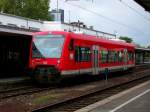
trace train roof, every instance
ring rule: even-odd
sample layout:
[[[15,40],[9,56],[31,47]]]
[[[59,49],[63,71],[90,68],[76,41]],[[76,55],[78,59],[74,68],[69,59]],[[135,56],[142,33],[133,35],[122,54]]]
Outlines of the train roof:
[[[110,40],[105,38],[101,36],[97,36],[99,37],[85,34],[79,34],[72,32],[58,31],[45,31],[43,32],[37,32],[33,34],[37,35],[40,34],[38,35],[42,34],[40,35],[45,34],[61,34],[66,35],[70,34],[74,35],[73,38],[78,39],[80,39],[90,41],[98,42],[110,44],[114,44],[122,46],[132,47],[135,48],[135,45],[131,43],[128,43],[120,41]]]
[[[150,52],[150,49],[146,48],[136,48],[136,51],[142,51],[140,52],[145,51]]]

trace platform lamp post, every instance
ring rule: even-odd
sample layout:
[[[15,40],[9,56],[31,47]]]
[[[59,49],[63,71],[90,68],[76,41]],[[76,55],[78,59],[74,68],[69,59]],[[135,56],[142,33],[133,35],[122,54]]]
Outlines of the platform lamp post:
[[[107,67],[104,72],[105,78],[105,83],[107,86],[108,80],[109,69]]]
[[[117,31],[115,29],[114,32],[115,38],[117,38]]]
[[[58,0],[57,1],[57,9],[56,7],[57,13],[57,22],[58,20],[58,16],[59,8],[58,4],[59,6]]]

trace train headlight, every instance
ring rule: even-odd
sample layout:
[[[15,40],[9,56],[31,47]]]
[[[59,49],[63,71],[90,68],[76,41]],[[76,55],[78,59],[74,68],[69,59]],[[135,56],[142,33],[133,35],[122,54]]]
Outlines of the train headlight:
[[[60,60],[59,61],[58,59],[57,64],[60,64]]]
[[[48,61],[43,61],[43,65],[44,63],[46,66],[47,62]]]
[[[74,54],[72,53],[70,53],[69,57],[72,61],[74,58]]]

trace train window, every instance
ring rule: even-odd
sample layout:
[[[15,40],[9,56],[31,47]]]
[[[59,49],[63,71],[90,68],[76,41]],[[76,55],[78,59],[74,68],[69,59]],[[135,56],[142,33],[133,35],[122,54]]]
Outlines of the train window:
[[[114,62],[114,55],[113,51],[108,51],[108,62],[110,63]]]
[[[118,62],[118,56],[119,58],[118,53],[117,51],[114,51],[114,62]]]
[[[111,62],[114,62],[112,63],[116,62],[115,51],[111,51]]]
[[[81,61],[91,61],[91,55],[90,48],[86,47],[85,48],[81,48],[81,52],[82,56],[81,57]]]
[[[80,61],[80,51],[78,46],[76,46],[75,49],[75,61],[78,62]]]
[[[119,52],[117,50],[115,53],[115,62],[119,62]]]
[[[113,62],[118,62],[118,58],[117,53],[116,51],[113,51]]]
[[[106,63],[107,61],[107,57],[108,53],[107,50],[103,50],[99,53],[101,53],[101,61],[102,63]]]
[[[82,47],[76,46],[75,49],[75,61],[80,62],[87,62],[91,61],[91,52],[89,47]]]
[[[119,62],[122,62],[123,58],[123,55],[121,51],[118,52],[119,58]]]
[[[120,57],[119,56],[120,52],[114,51],[108,51],[107,60],[108,63],[113,63],[118,62]],[[122,56],[121,55],[121,57],[122,57]],[[120,60],[121,60],[121,59],[120,58]]]
[[[128,54],[128,58],[130,61],[134,59],[134,55],[132,51],[131,53],[129,50]]]
[[[111,51],[108,51],[108,63],[111,63],[112,61],[112,56]]]
[[[71,39],[70,41],[69,48],[70,52],[72,50],[74,50],[74,39]]]
[[[99,53],[101,53],[101,62],[104,63],[109,63],[122,62],[122,55],[121,51],[110,50],[106,51],[108,50],[103,50]]]
[[[64,36],[62,35],[36,35],[33,41],[32,46],[33,46],[32,49],[32,58],[59,58],[61,57],[62,49],[64,41]]]

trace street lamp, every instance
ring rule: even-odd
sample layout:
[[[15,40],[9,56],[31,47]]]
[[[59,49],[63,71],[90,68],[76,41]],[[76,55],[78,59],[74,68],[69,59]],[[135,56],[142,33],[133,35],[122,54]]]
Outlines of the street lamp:
[[[115,38],[117,38],[117,31],[115,29],[114,32]]]
[[[58,3],[59,5],[58,0],[57,1],[57,10],[56,8],[57,12],[57,22],[58,20],[58,14],[59,10],[58,7],[59,9],[58,5]]]

